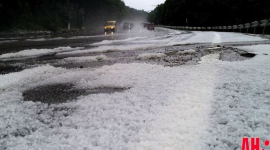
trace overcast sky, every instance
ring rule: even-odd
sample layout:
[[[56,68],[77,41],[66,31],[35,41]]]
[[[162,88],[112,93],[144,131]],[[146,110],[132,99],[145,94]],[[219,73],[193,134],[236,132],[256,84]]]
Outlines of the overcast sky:
[[[154,9],[156,5],[160,4],[165,2],[165,0],[121,0],[124,1],[127,6],[140,10],[150,11]]]

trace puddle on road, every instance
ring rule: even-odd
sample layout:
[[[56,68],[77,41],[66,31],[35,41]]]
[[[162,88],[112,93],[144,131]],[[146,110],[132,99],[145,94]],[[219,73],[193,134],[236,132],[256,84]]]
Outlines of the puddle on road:
[[[186,44],[176,44],[172,46],[186,46],[193,45],[195,44],[188,43]]]
[[[79,89],[75,88],[73,84],[52,84],[54,85],[49,85],[37,87],[23,92],[23,96],[25,101],[42,102],[42,103],[55,104],[64,103],[73,100],[77,99],[78,97],[87,95],[92,94],[96,94],[105,93],[109,94],[117,92],[122,92],[129,89],[130,88],[112,87],[104,87],[92,89]]]
[[[7,65],[1,65],[0,63],[0,74],[3,74],[1,75],[5,74],[9,74],[10,73],[22,71],[24,68],[22,67]]]
[[[230,47],[223,47],[219,46],[217,47],[210,47],[204,46],[200,47],[197,47],[193,50],[196,50],[196,53],[189,54],[185,54],[179,55],[179,50],[174,50],[166,52],[167,57],[162,60],[168,63],[164,66],[171,66],[190,65],[195,65],[199,62],[202,57],[211,54],[218,53],[220,54],[220,58],[219,59],[223,61],[241,61],[245,60],[250,59],[256,56],[256,54],[245,52],[247,51],[240,50],[236,48]]]
[[[100,88],[85,90],[86,93],[91,94],[97,94],[104,93],[109,94],[117,92],[122,92],[131,88],[127,88],[113,87],[102,87]]]
[[[29,101],[47,103],[63,103],[73,99],[75,99],[80,96],[85,94],[85,91],[76,89],[74,89],[72,84],[56,84],[54,85],[49,85],[37,87],[33,89],[28,90],[24,92],[23,93],[24,100]]]
[[[241,54],[240,55],[247,58],[252,58],[256,56],[256,54],[252,53],[243,53]]]
[[[173,51],[171,52],[166,52],[165,54],[168,56],[172,56],[177,54],[177,51]]]
[[[250,59],[256,56],[256,54],[250,53],[244,51],[234,50],[226,50],[228,51],[224,51],[220,53],[220,60],[225,61],[243,61],[249,59]]]

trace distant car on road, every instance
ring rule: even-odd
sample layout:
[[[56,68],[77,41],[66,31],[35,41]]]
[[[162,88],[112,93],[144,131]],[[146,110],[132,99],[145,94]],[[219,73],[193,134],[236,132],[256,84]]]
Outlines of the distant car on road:
[[[154,30],[155,28],[154,24],[147,24],[147,29],[150,30]]]
[[[105,34],[109,32],[116,32],[117,30],[117,25],[116,21],[107,21],[104,27],[104,30]]]
[[[123,25],[123,30],[132,30],[135,25],[133,24],[135,23],[131,23],[125,22]]]
[[[123,30],[131,30],[131,24],[127,22],[126,21],[123,25]]]
[[[130,23],[131,29],[133,29],[135,25],[134,23]]]
[[[142,23],[142,26],[145,28],[147,28],[147,25],[150,23]]]

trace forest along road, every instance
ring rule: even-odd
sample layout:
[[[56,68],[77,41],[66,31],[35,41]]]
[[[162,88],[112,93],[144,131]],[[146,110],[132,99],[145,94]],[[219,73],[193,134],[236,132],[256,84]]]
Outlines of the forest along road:
[[[26,39],[0,39],[0,46],[0,149],[68,149],[176,149],[217,149],[221,150],[234,149],[241,149],[242,137],[259,137],[263,140],[269,139],[270,133],[270,103],[269,99],[270,85],[269,79],[270,73],[270,40],[256,35],[226,32],[181,31],[162,28],[156,28],[154,32],[143,29],[131,32],[121,32],[111,35],[103,35]]]

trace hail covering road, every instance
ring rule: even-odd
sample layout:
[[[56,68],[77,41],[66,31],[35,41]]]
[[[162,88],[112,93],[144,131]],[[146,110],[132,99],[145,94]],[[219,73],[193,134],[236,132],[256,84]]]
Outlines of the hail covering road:
[[[224,32],[183,31],[160,28],[156,28],[154,32],[141,29],[130,32],[120,32],[113,35],[99,35],[68,37],[17,39],[0,39],[0,53],[0,149],[11,150],[29,150],[33,149],[56,150],[62,149],[71,150],[162,150],[166,149],[177,150],[212,150],[241,149],[243,137],[261,137],[261,147],[265,149],[264,143],[270,136],[270,84],[269,80],[270,72],[270,43],[268,39],[255,35]]]

